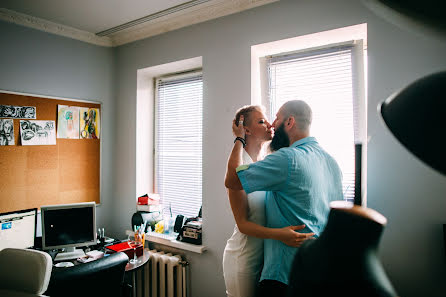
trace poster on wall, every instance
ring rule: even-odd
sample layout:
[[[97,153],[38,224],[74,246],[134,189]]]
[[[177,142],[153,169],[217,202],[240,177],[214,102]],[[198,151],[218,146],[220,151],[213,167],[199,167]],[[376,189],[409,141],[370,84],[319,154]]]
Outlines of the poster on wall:
[[[80,136],[79,129],[79,107],[62,105],[58,105],[57,138],[74,139],[79,139],[79,134]]]
[[[56,145],[55,121],[35,120],[20,120],[20,125],[21,145]]]
[[[14,129],[13,120],[11,119],[0,119],[0,145],[2,146],[13,145],[15,144],[14,133]]]
[[[80,134],[81,138],[88,139],[100,139],[100,114],[98,108],[86,108],[80,107]]]
[[[27,119],[36,119],[36,107],[30,106],[20,106],[4,105],[0,105],[0,118],[6,118]]]

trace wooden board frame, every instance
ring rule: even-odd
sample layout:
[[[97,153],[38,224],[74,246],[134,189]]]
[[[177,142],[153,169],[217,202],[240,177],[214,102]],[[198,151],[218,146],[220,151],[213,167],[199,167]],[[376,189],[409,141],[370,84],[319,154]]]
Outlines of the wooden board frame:
[[[47,145],[25,146],[21,145],[19,130],[20,119],[14,119],[14,130],[15,146],[0,146],[0,212],[6,212],[31,208],[39,208],[43,205],[51,205],[93,201],[100,204],[101,136],[97,139],[56,139],[56,145]],[[100,109],[100,119],[102,123],[101,103],[97,102],[19,93],[0,90],[0,105],[36,106],[36,120],[55,120],[57,130],[57,121],[58,105],[64,105],[96,108]]]

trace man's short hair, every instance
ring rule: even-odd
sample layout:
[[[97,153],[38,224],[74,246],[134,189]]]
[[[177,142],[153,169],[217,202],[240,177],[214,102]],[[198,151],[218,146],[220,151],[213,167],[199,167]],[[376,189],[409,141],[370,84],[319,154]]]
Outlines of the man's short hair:
[[[310,127],[312,122],[312,111],[309,105],[305,102],[301,100],[291,100],[283,104],[283,108],[285,117],[293,116],[298,123],[298,127],[301,131],[305,131],[309,132]]]
[[[246,105],[237,110],[236,114],[235,119],[236,124],[238,125],[240,117],[242,114],[244,117],[244,126],[250,125],[251,121],[251,117],[250,116],[251,112],[255,111],[264,112],[264,107],[260,105]]]

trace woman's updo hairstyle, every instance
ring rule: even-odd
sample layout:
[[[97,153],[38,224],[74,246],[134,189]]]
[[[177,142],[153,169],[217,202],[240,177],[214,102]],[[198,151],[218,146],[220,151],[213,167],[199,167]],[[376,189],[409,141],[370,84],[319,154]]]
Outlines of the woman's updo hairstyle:
[[[264,111],[264,107],[259,105],[246,105],[237,110],[235,118],[235,122],[238,127],[239,120],[241,115],[245,116],[244,117],[244,121],[243,125],[246,126],[247,126],[251,124],[251,118],[250,116],[253,111],[265,112]]]

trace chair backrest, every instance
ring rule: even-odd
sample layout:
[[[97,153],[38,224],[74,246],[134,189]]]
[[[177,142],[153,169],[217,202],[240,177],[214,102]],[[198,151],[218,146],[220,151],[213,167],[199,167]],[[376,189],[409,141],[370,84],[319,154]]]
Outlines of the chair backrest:
[[[52,269],[52,259],[47,253],[35,250],[27,249],[6,248],[0,251],[0,296],[38,296],[44,293],[47,289],[49,282]]]
[[[119,252],[94,261],[65,268],[54,268],[51,277],[49,285],[45,295],[52,297],[56,297],[61,296],[65,297],[72,296],[98,296],[117,297],[121,296],[122,286],[124,278],[125,268],[128,261],[128,257],[125,253]]]

